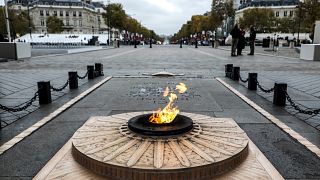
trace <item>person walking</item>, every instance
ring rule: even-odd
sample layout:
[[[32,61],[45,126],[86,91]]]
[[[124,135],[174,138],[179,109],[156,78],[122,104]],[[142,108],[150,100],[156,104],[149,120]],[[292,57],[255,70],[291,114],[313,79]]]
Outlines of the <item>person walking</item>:
[[[250,47],[250,53],[247,55],[254,55],[255,44],[256,34],[255,28],[252,24],[250,27],[249,45]]]
[[[240,29],[238,28],[238,24],[235,24],[234,28],[231,30],[230,34],[232,37],[232,41],[231,52],[231,56],[236,56],[236,52],[235,54],[237,48],[238,40],[239,42],[240,33]]]
[[[245,47],[245,31],[241,26],[240,30],[240,34],[239,39],[237,46],[237,55],[242,55],[242,51]]]

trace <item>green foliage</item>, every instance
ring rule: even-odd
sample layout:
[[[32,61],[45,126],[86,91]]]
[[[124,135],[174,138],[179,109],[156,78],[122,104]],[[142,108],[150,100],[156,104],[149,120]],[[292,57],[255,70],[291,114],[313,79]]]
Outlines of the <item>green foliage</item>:
[[[23,11],[19,12],[17,11],[9,10],[9,16],[11,32],[12,33],[11,36],[14,37],[17,35],[23,35],[29,33],[30,29],[29,28],[29,23],[28,16],[27,12]],[[0,7],[0,33],[3,34],[7,34],[5,19],[4,7]],[[34,29],[34,26],[32,22],[31,23],[31,30]]]
[[[275,19],[274,13],[271,9],[263,8],[252,8],[254,9],[249,9],[244,11],[243,13],[243,17],[239,19],[239,22],[241,26],[246,27],[250,27],[250,25],[255,25],[256,28],[258,32],[272,32],[272,28],[274,27]]]
[[[104,19],[105,17],[105,22],[107,22],[107,25],[111,25],[109,26],[121,30],[125,29],[125,22],[127,18],[127,16],[124,9],[123,8],[122,4],[118,3],[112,3],[110,4],[109,4],[105,7],[106,13],[103,14]]]
[[[311,32],[314,24],[316,20],[320,20],[320,1],[314,0],[305,0],[304,3],[301,3],[297,6],[297,10],[295,14],[295,23],[298,24],[300,23],[301,29],[300,33],[301,32]]]
[[[275,20],[276,24],[276,30],[277,32],[286,33],[293,33],[297,32],[298,27],[296,23],[295,25],[294,18],[290,17],[285,17],[283,18],[278,18]]]
[[[63,21],[58,18],[54,16],[49,16],[47,19],[47,23],[48,33],[61,33],[63,30]]]

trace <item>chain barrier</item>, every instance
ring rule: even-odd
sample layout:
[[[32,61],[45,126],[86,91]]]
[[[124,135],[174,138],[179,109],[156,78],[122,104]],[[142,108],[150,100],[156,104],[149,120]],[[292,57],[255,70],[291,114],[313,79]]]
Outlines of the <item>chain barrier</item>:
[[[5,106],[0,104],[0,109],[1,109],[8,112],[19,112],[25,110],[33,104],[34,101],[35,103],[37,96],[38,98],[38,90],[31,99],[19,105],[12,107]],[[20,107],[21,106],[23,107]]]
[[[80,76],[78,75],[76,76],[80,79],[85,79],[88,75],[88,70],[84,76]]]
[[[255,79],[256,83],[260,90],[264,92],[265,93],[272,93],[274,90],[274,88],[268,89],[264,89],[260,84],[257,79]]]
[[[67,80],[67,81],[64,85],[59,88],[54,88],[56,87],[51,86],[51,89],[54,91],[59,92],[63,90],[68,86],[69,82],[69,80]]]
[[[240,81],[244,83],[248,82],[249,78],[245,79],[247,80],[242,79],[241,74],[239,74]]]
[[[288,94],[286,90],[283,90],[285,94],[286,98],[292,107],[300,113],[306,114],[309,115],[316,115],[320,113],[320,109],[306,110],[301,109],[292,99]]]

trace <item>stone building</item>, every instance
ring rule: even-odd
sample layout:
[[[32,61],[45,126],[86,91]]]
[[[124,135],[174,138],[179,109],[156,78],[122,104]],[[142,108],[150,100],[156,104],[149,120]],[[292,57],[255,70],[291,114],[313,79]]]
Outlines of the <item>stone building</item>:
[[[35,28],[34,33],[47,33],[47,25],[46,21],[49,16],[55,16],[63,21],[64,26],[63,27],[64,31],[61,33],[70,34],[95,34],[100,33],[106,29],[108,29],[102,17],[103,9],[104,5],[100,2],[91,2],[91,0],[36,0],[32,1],[24,0],[14,0],[9,3],[11,9],[20,10],[29,10],[30,14],[30,17],[34,24]]]
[[[241,0],[240,3],[241,4],[236,11],[235,16],[235,22],[239,22],[239,18],[243,17],[243,14],[245,10],[256,8],[262,8],[271,9],[274,13],[275,17],[279,18],[288,17],[293,17],[295,16],[295,12],[299,3],[299,0],[253,0],[255,1],[247,0]]]

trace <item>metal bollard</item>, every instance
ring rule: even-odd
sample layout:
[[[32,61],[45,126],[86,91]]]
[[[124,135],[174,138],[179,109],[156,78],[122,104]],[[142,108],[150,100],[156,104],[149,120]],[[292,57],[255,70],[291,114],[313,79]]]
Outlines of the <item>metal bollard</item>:
[[[180,44],[180,48],[182,48],[183,41],[181,39]]]
[[[235,81],[239,81],[240,75],[240,67],[233,67],[232,72],[231,79]]]
[[[39,103],[40,105],[47,104],[51,103],[52,102],[51,95],[51,88],[50,81],[40,81],[42,82],[37,82],[38,87]]]
[[[248,76],[248,89],[251,90],[257,90],[257,82],[256,82],[258,74],[256,73],[249,73]]]
[[[195,44],[195,48],[198,48],[198,41],[196,39]]]
[[[135,39],[134,42],[134,48],[137,48],[137,43]]]
[[[95,77],[94,70],[94,66],[90,65],[88,66],[87,67],[88,75],[88,79],[94,79]]]
[[[274,86],[274,91],[273,104],[279,106],[285,106],[286,104],[286,96],[285,91],[287,91],[287,84],[285,83],[275,83]]]
[[[150,47],[151,49],[152,47],[152,40],[149,41]]]
[[[72,72],[68,72],[69,86],[70,89],[77,89],[78,87],[78,76],[77,71],[70,71]]]
[[[226,64],[225,67],[225,76],[230,78],[232,72],[233,66],[233,64]]]
[[[103,69],[103,64],[99,63],[95,63],[95,71],[96,71],[98,76],[104,76]]]

